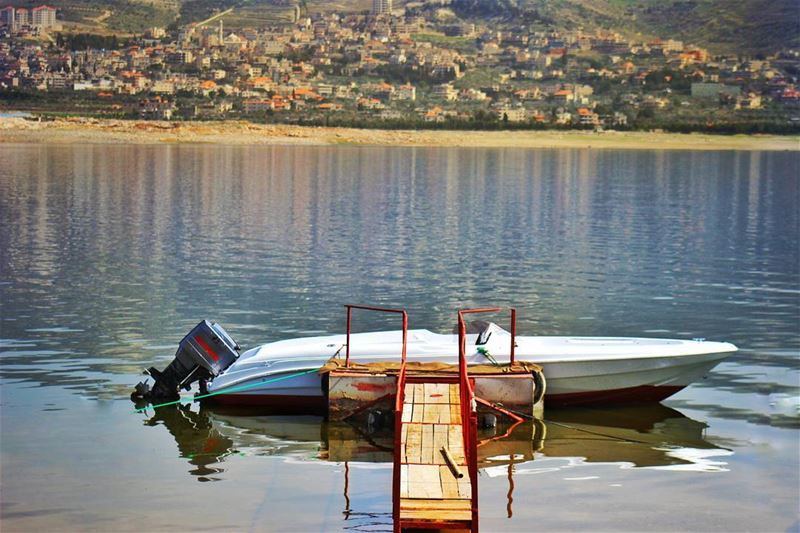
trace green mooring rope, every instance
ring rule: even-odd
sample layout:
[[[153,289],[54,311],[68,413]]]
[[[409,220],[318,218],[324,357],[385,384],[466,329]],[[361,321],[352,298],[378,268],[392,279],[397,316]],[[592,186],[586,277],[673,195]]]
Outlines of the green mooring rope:
[[[185,402],[190,403],[197,400],[213,396],[235,392],[248,389],[267,384],[290,379],[315,372],[320,368],[316,368],[288,375],[261,381],[257,383],[250,384],[210,393],[202,395],[198,395],[191,398],[181,398],[177,400],[154,405],[150,405],[140,408],[134,410],[134,412],[142,412],[149,408],[155,409],[166,406],[178,404]]]

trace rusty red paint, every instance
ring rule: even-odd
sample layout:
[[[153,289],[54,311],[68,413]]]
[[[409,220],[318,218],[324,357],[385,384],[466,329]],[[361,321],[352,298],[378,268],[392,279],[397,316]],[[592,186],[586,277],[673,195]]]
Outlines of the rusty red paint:
[[[359,392],[381,392],[393,388],[393,384],[377,384],[365,382],[360,382],[352,384]]]

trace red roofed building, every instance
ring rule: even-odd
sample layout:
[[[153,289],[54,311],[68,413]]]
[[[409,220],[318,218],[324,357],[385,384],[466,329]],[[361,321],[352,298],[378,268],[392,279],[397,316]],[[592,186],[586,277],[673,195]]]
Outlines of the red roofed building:
[[[56,9],[53,7],[45,5],[31,9],[31,26],[43,29],[52,28],[56,26]]]
[[[293,90],[293,99],[298,100],[320,100],[323,98],[311,89],[309,88],[304,88],[300,87]]]
[[[287,111],[291,109],[291,102],[279,95],[274,95],[271,100],[271,105],[273,110],[278,111]]]
[[[574,95],[572,91],[566,89],[562,89],[553,93],[553,98],[554,102],[564,104],[574,100]]]
[[[587,108],[579,108],[577,111],[578,116],[578,120],[581,125],[599,125],[599,116],[591,110]]]
[[[199,84],[199,91],[205,96],[209,96],[212,92],[216,91],[218,87],[217,83],[211,80],[205,80]]]
[[[265,112],[269,110],[273,109],[272,101],[268,99],[253,99],[249,100],[244,100],[242,103],[243,111],[247,114],[251,114],[261,112]]]
[[[800,102],[800,90],[795,89],[793,88],[787,87],[780,93],[779,98],[780,101],[786,103],[796,103]]]

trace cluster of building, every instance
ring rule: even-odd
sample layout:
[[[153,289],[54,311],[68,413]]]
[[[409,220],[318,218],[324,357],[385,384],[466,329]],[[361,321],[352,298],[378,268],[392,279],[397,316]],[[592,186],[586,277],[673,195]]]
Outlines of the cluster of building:
[[[157,27],[119,49],[65,50],[15,38],[20,8],[0,9],[6,37],[0,40],[0,89],[66,93],[98,101],[98,108],[150,118],[217,118],[241,116],[257,119],[311,120],[323,118],[362,120],[445,122],[449,120],[494,121],[590,127],[621,127],[640,116],[674,115],[700,108],[755,111],[768,106],[793,110],[800,106],[796,75],[800,70],[800,51],[785,51],[766,59],[744,59],[734,56],[711,57],[706,50],[671,39],[635,43],[613,32],[541,29],[510,25],[475,24],[452,18],[441,21],[435,9],[415,8],[398,15],[389,0],[374,0],[371,14],[319,14],[304,17],[297,6],[292,7],[292,23],[227,31],[222,19],[213,23],[188,25],[171,34]],[[43,5],[37,13],[48,13],[44,27],[53,27],[56,11]]]
[[[7,6],[0,9],[0,27],[4,27],[9,33],[15,33],[34,32],[58,30],[60,27],[56,18],[56,8],[46,5],[42,5],[30,9],[19,7]]]

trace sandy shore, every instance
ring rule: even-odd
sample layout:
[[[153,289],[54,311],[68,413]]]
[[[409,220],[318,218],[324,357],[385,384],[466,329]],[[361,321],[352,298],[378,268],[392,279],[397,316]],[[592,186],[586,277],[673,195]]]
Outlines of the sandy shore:
[[[747,135],[725,136],[714,135],[635,132],[533,131],[444,131],[422,130],[384,130],[310,127],[254,124],[242,121],[210,122],[173,122],[102,120],[83,118],[69,118],[46,122],[38,122],[17,118],[0,118],[0,143],[107,143],[118,144],[203,143],[246,145],[273,144],[431,146],[546,148],[647,149],[706,150],[763,150],[800,151],[800,136]]]

